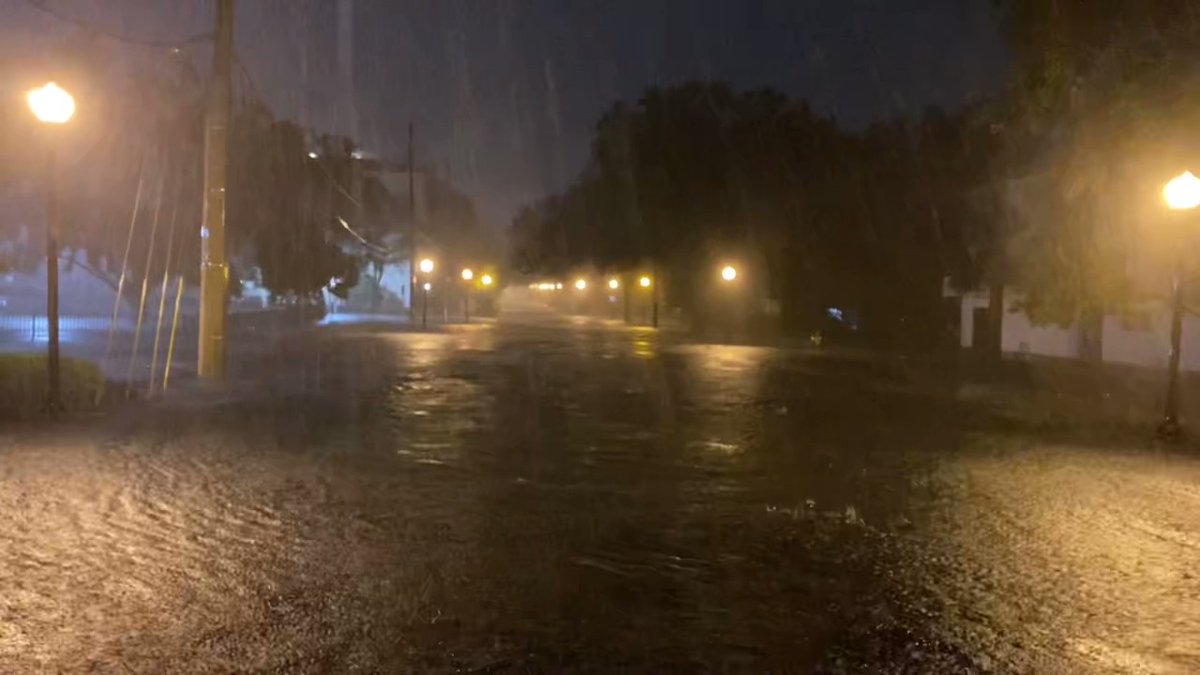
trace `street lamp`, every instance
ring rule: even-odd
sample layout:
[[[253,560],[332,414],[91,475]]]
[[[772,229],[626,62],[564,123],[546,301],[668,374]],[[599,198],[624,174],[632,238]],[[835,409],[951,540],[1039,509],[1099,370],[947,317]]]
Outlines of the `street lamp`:
[[[577,279],[574,284],[575,288],[579,291],[584,291],[587,287],[587,281],[583,279]]]
[[[658,289],[654,288],[652,291],[651,304],[652,310],[651,325],[657,328],[658,324]],[[642,275],[639,279],[639,285],[644,289],[651,289],[653,283],[651,275]]]
[[[55,144],[51,137],[46,152],[46,219],[47,296],[48,351],[47,360],[48,392],[47,410],[52,415],[57,414],[62,407],[60,388],[59,299],[58,249],[59,213],[56,195]],[[52,81],[26,93],[26,100],[33,114],[40,122],[50,125],[63,125],[71,119],[75,111],[75,102],[70,94]]]
[[[427,320],[428,295],[432,285],[427,281],[422,286],[423,291],[422,298],[422,328],[426,327]],[[427,275],[433,272],[435,265],[433,260],[429,258],[423,258],[418,264],[418,268],[420,272]]]
[[[494,282],[493,277],[489,274],[484,274],[481,278],[481,284],[485,287],[490,287]]]
[[[54,124],[64,124],[71,119],[75,111],[75,103],[73,97],[66,91],[53,82],[49,82],[43,86],[27,92],[26,97],[29,106],[37,119],[43,123]]]
[[[731,265],[725,265],[721,271],[721,277],[724,281],[729,282],[734,281],[737,276],[737,269]]]
[[[464,323],[470,323],[470,316],[469,312],[470,306],[470,298],[471,282],[474,277],[474,272],[469,268],[464,268],[461,272],[461,277],[466,283],[464,291]]]
[[[608,281],[608,287],[612,290],[616,290],[620,287],[620,283],[618,279],[614,278]]]
[[[1159,427],[1160,436],[1171,439],[1176,438],[1182,433],[1178,418],[1179,374],[1183,312],[1183,294],[1182,261],[1177,251],[1171,279],[1171,344],[1168,367],[1168,380],[1164,415]],[[1163,189],[1163,197],[1169,209],[1177,211],[1191,211],[1200,205],[1200,180],[1188,170],[1168,182]]]

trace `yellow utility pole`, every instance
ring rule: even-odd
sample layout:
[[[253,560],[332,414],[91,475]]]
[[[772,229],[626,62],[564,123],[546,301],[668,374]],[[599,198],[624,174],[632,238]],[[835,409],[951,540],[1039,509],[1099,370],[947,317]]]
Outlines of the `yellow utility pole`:
[[[216,0],[216,29],[214,35],[213,69],[211,77],[205,127],[204,208],[201,235],[201,300],[200,305],[198,373],[203,379],[222,380],[225,373],[226,321],[229,274],[226,250],[226,181],[227,175],[233,33],[233,0]]]

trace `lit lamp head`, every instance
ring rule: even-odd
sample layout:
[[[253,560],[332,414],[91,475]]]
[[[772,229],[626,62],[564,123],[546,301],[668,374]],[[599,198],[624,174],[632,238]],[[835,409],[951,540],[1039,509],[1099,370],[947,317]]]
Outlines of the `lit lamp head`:
[[[435,266],[433,261],[428,258],[420,260],[418,269],[422,272],[427,274],[430,273],[434,270]]]
[[[575,281],[574,286],[577,290],[582,291],[587,288],[587,281],[583,279],[579,279]]]
[[[1189,210],[1200,206],[1200,180],[1188,170],[1166,183],[1163,189],[1163,196],[1169,208],[1173,210]]]
[[[494,282],[493,277],[489,274],[484,274],[481,278],[481,284],[486,287],[491,286]]]
[[[614,278],[608,281],[608,287],[612,290],[617,290],[620,285],[618,279]]]
[[[464,281],[470,281],[474,278],[474,274],[472,270],[468,268],[464,268],[461,273],[461,276]]]
[[[723,280],[727,282],[734,281],[737,276],[737,269],[731,265],[725,265],[721,271],[721,276]]]
[[[647,288],[651,286],[651,278],[648,276],[642,275],[639,280],[639,285],[644,288]]]
[[[34,115],[43,123],[56,124],[63,124],[71,119],[75,111],[75,103],[73,97],[66,91],[53,82],[49,82],[41,87],[30,90],[26,95],[27,102]]]

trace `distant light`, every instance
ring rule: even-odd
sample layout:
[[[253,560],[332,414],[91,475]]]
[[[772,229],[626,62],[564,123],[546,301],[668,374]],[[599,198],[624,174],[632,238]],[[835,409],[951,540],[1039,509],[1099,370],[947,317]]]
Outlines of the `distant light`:
[[[736,279],[737,275],[737,270],[733,266],[727,265],[721,270],[721,276],[723,280],[728,281],[732,281]]]
[[[432,286],[430,282],[426,282],[423,284],[423,288],[426,292],[427,291],[431,290]]]
[[[1167,183],[1163,189],[1163,195],[1169,207],[1174,210],[1188,210],[1200,206],[1200,180],[1188,170]]]
[[[579,279],[575,281],[574,285],[577,290],[582,291],[587,288],[587,281],[584,279]]]
[[[311,159],[316,159],[320,156],[316,153],[317,152],[312,151],[308,152],[308,157]]]
[[[435,266],[433,261],[428,258],[424,258],[419,263],[419,270],[422,272],[427,274],[432,272]]]
[[[469,268],[464,268],[461,273],[461,276],[464,281],[471,281],[474,277],[473,271]]]
[[[481,278],[481,282],[483,286],[489,286],[493,284],[494,280],[492,276],[488,274],[484,274]]]
[[[563,286],[561,282],[557,283],[555,283],[554,286],[555,290],[562,290]]]
[[[618,289],[620,285],[619,281],[615,278],[609,280],[608,285],[610,289],[614,290]]]
[[[28,91],[26,97],[28,104],[35,116],[44,123],[63,124],[70,120],[75,111],[75,102],[72,96],[66,91],[53,82],[49,82],[41,87]]]
[[[351,157],[354,159],[362,159],[364,155],[363,154],[360,150],[355,150],[351,152]]]
[[[641,287],[646,288],[650,287],[651,283],[650,277],[644,275],[639,278],[639,283]]]
[[[829,317],[835,320],[840,321],[844,321],[844,312],[839,308],[835,307],[831,307],[826,310]]]

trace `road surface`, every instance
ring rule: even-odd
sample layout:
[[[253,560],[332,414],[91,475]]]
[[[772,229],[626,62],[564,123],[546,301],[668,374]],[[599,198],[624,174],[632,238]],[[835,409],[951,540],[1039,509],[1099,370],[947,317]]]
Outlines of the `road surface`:
[[[10,428],[0,441],[0,672],[1035,672],[1195,672],[1200,670],[1199,467],[1187,457],[1043,442],[960,397],[948,377],[881,356],[691,344],[652,330],[585,319],[528,315],[430,333],[339,326],[293,336],[237,362],[225,392],[188,391],[55,428]]]

